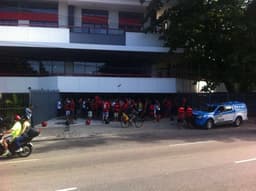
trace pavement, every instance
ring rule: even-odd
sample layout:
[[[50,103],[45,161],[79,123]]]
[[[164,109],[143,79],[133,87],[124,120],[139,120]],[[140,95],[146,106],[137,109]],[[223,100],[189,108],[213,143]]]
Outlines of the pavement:
[[[86,125],[85,119],[79,118],[75,120],[70,126],[69,130],[66,129],[65,120],[60,118],[55,118],[47,121],[47,127],[42,127],[41,124],[36,125],[35,128],[40,128],[41,132],[39,136],[34,138],[33,141],[40,141],[59,140],[64,139],[87,138],[110,138],[117,137],[134,134],[148,133],[152,133],[162,131],[160,132],[168,131],[168,132],[172,131],[176,131],[180,129],[177,125],[176,120],[172,121],[168,118],[164,118],[159,121],[161,122],[157,122],[150,120],[146,120],[141,128],[137,128],[133,126],[126,128],[122,128],[119,121],[112,121],[108,124],[103,123],[101,120],[92,120],[90,125]],[[252,117],[241,126],[248,124],[247,127],[254,127],[256,123],[256,117]],[[179,131],[180,133],[184,133],[183,131]]]
[[[112,137],[121,136],[125,134],[130,134],[147,132],[151,132],[157,129],[161,129],[166,128],[170,129],[172,128],[176,128],[176,124],[175,121],[171,121],[168,119],[163,119],[159,122],[149,121],[144,121],[143,127],[139,128],[132,126],[126,128],[122,128],[119,121],[112,121],[108,124],[103,123],[101,120],[92,120],[90,125],[86,125],[85,119],[79,118],[74,121],[70,126],[69,130],[66,129],[65,120],[59,118],[55,118],[47,121],[47,127],[42,127],[41,124],[35,125],[35,128],[41,129],[41,132],[39,136],[34,138],[33,141],[56,140],[60,139],[75,138],[82,138],[89,137],[87,138],[100,137]]]

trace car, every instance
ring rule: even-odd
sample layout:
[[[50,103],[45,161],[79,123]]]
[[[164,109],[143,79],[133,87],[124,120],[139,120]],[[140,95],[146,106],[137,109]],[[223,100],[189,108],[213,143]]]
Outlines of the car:
[[[244,102],[234,101],[231,101],[227,102],[211,104],[206,104],[206,106],[199,110],[193,110],[192,114],[193,118],[193,122],[195,126],[204,127],[202,128],[210,129],[216,126],[228,124],[232,124],[237,127],[240,126],[243,121],[248,120],[247,113],[247,107],[245,103]]]

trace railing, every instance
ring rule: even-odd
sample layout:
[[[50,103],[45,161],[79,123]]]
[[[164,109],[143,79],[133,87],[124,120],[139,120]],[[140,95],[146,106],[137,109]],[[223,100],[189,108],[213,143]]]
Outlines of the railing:
[[[75,43],[82,43],[101,44],[120,45],[125,45],[125,33],[123,30],[119,29],[100,28],[80,27],[71,27],[70,30],[70,42]]]

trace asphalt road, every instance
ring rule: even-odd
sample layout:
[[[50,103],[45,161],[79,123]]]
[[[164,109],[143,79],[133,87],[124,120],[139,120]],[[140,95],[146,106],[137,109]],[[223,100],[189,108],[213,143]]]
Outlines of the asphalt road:
[[[122,136],[82,138],[53,141],[43,141],[34,143],[35,150],[31,156],[27,158],[0,159],[0,168],[2,175],[0,180],[1,186],[0,191],[70,191],[74,190],[85,191],[163,191],[223,191],[251,191],[256,190],[256,146],[255,142],[256,138],[256,129],[250,126],[245,126],[242,128],[232,128],[226,127],[209,130],[189,129],[179,129],[168,131],[168,129],[164,129],[157,131],[150,131],[138,134],[127,134]]]

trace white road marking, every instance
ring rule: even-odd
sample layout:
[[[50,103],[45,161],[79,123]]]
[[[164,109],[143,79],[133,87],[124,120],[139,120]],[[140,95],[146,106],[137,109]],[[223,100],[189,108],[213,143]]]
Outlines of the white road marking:
[[[0,165],[7,164],[14,164],[18,163],[31,162],[35,162],[41,160],[39,159],[30,159],[26,160],[23,160],[11,161],[0,163]]]
[[[68,188],[57,190],[55,191],[73,191],[79,189],[76,187],[71,187],[73,188]]]
[[[198,144],[202,144],[215,142],[217,141],[200,141],[196,142],[184,143],[174,144],[170,144],[169,147],[170,147],[185,146]]]
[[[237,164],[249,162],[256,161],[256,158],[252,158],[250,159],[243,160],[237,161],[234,162]]]

